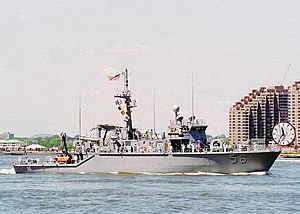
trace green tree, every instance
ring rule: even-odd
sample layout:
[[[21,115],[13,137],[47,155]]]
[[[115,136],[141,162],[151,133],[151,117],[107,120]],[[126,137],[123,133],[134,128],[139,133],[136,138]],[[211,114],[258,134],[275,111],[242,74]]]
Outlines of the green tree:
[[[48,148],[53,147],[59,147],[61,143],[60,137],[58,135],[54,135],[50,137],[48,137],[42,138],[42,137],[34,139],[30,139],[28,143],[31,144],[38,144],[44,146]]]

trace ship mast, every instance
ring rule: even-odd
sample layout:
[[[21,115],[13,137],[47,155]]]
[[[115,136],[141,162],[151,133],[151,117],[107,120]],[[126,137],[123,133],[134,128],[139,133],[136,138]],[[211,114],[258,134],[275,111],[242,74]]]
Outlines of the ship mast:
[[[79,115],[78,114],[79,118],[78,117],[79,121],[78,120],[79,123],[79,128],[78,126],[79,130],[79,141],[81,139],[82,125],[82,116],[81,101],[81,95],[79,98],[79,113],[78,111]]]
[[[192,89],[191,93],[192,103],[191,104],[192,110],[191,121],[193,125],[195,121],[194,104],[194,92],[193,77],[193,72],[192,74],[192,81],[191,88],[192,86],[191,91]]]
[[[155,90],[154,88],[153,95],[153,132],[155,136],[156,134],[156,109],[155,94]]]
[[[124,75],[124,91],[120,94],[116,94],[114,97],[125,99],[125,102],[127,114],[129,119],[126,121],[128,132],[128,139],[133,139],[133,129],[131,111],[132,108],[136,107],[135,103],[135,99],[134,101],[132,101],[131,96],[131,92],[129,89],[128,72],[128,71],[126,68],[125,70],[122,74]]]

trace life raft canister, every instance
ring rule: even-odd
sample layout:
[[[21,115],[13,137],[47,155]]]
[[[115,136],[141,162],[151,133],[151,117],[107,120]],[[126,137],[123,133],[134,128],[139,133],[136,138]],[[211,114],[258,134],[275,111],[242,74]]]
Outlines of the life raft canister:
[[[69,157],[61,157],[57,156],[53,159],[57,162],[67,162],[69,159]]]

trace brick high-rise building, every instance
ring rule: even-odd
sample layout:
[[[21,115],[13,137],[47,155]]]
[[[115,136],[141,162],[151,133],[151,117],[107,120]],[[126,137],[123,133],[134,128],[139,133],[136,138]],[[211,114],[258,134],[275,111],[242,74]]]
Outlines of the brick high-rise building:
[[[298,145],[299,145],[300,132],[300,111],[299,113],[300,107],[300,81],[295,81],[295,83],[291,86],[288,87],[289,92],[288,107],[288,121],[294,126],[295,130],[296,137],[295,138],[295,144]]]
[[[262,139],[266,142],[272,141],[272,129],[279,121],[284,122],[288,122],[288,90],[281,86],[273,86],[271,87],[262,87],[258,89],[254,89],[247,95],[243,97],[240,101],[235,103],[230,109],[229,116],[229,139],[231,143],[236,144],[245,141],[253,139]]]

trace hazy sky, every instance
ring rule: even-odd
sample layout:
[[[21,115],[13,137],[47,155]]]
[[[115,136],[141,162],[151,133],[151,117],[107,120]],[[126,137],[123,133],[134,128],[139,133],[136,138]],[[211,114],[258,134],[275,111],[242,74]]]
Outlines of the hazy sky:
[[[78,118],[79,96],[82,102],[82,123],[83,133],[87,133],[92,126],[101,123],[124,124],[121,116],[114,103],[114,94],[117,87],[122,88],[122,82],[107,82],[107,76],[128,68],[131,74],[130,81],[133,96],[137,100],[138,108],[133,110],[133,126],[144,128],[153,128],[153,91],[156,90],[156,128],[162,131],[166,130],[169,120],[173,118],[172,106],[176,104],[180,105],[182,114],[187,118],[191,113],[191,82],[194,75],[195,112],[198,117],[205,118],[208,125],[208,134],[228,134],[228,112],[231,105],[256,87],[282,84],[289,63],[291,67],[283,84],[290,85],[300,77],[300,1],[263,1],[185,0],[137,1],[122,0],[72,1],[38,0],[22,1],[2,0],[0,4],[0,101],[0,133],[7,131],[13,132],[18,136],[28,136],[44,133],[59,134],[62,130],[71,135],[78,134]]]

